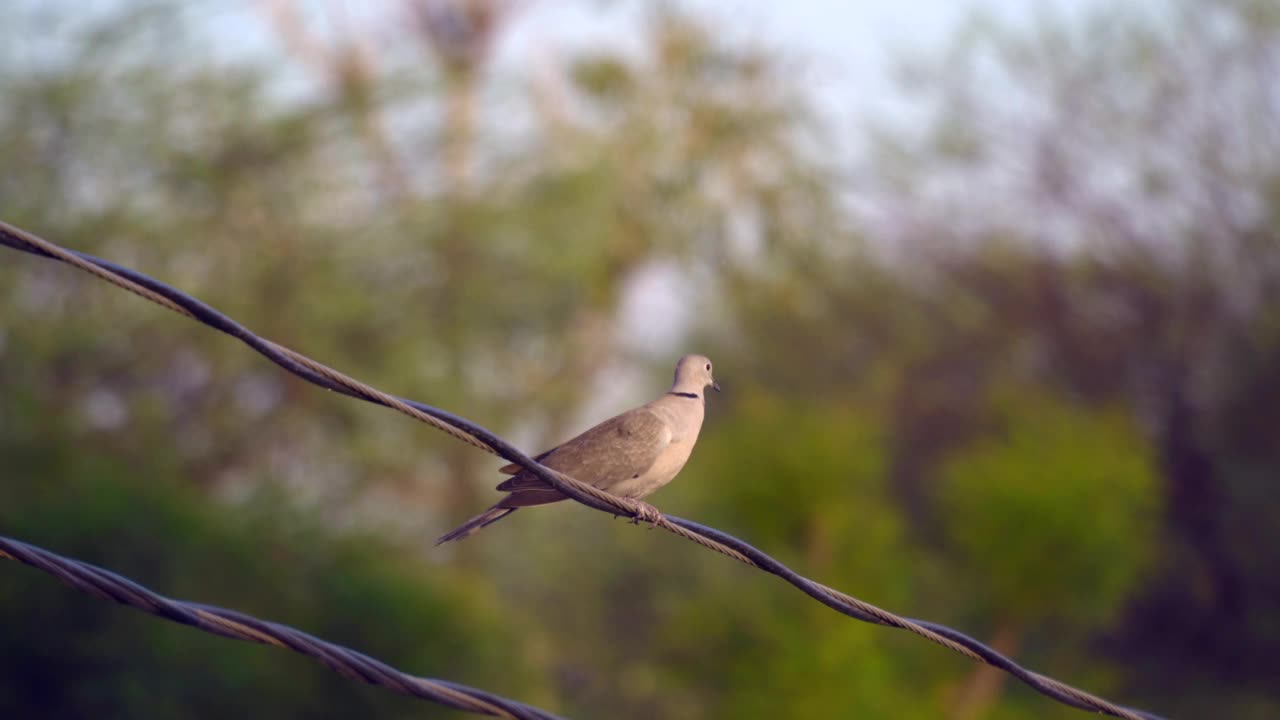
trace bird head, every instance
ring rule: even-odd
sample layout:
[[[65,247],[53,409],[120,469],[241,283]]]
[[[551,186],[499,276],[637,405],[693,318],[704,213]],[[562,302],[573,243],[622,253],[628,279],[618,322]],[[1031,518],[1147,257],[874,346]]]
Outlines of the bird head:
[[[705,388],[709,387],[719,392],[721,388],[715,380],[713,374],[713,367],[711,361],[703,355],[692,354],[682,357],[676,366],[673,389],[696,393],[701,395]]]

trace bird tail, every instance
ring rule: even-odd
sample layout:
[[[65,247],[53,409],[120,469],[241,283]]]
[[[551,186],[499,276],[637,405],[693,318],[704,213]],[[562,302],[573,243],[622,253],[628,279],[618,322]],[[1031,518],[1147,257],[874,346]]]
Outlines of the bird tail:
[[[516,511],[518,508],[499,507],[495,506],[472,518],[457,528],[440,537],[435,543],[436,546],[446,542],[462,539]]]

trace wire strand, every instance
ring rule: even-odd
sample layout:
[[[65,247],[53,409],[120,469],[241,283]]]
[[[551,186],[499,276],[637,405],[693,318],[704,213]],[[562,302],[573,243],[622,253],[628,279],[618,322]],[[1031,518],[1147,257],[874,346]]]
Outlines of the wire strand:
[[[240,324],[189,295],[145,275],[88,254],[68,250],[35,235],[0,221],[0,244],[73,265],[108,282],[236,338],[286,370],[321,387],[396,410],[478,448],[516,463],[573,500],[603,512],[631,517],[776,576],[839,613],[870,623],[903,629],[964,656],[1003,670],[1043,695],[1070,706],[1129,720],[1162,720],[1152,713],[1125,707],[1030,670],[979,641],[947,626],[900,616],[805,577],[750,544],[728,534],[691,521],[661,513],[648,504],[613,495],[540,464],[486,428],[441,409],[426,404],[389,395],[292,350],[258,336]]]
[[[17,561],[47,573],[83,592],[137,609],[149,614],[227,638],[279,647],[316,659],[330,669],[345,677],[467,712],[517,720],[558,720],[558,715],[465,685],[407,674],[371,657],[313,636],[289,626],[266,621],[225,608],[176,600],[162,596],[125,577],[81,561],[65,557],[27,543],[0,535],[0,558]]]

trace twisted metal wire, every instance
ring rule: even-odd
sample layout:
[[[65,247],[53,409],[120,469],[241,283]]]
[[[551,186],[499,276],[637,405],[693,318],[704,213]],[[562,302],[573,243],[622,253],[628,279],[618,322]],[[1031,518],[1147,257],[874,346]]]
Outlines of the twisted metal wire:
[[[257,336],[239,323],[194,298],[148,276],[85,253],[65,249],[35,235],[0,221],[0,245],[68,263],[133,293],[236,338],[286,370],[318,386],[399,411],[471,445],[519,465],[575,501],[601,511],[640,520],[780,578],[837,612],[869,623],[903,629],[960,654],[1003,670],[1043,695],[1070,706],[1128,720],[1161,720],[1160,716],[1141,710],[1125,707],[1030,670],[979,641],[945,625],[902,617],[803,576],[755,547],[731,535],[691,521],[661,513],[645,503],[613,495],[540,464],[486,428],[441,409],[419,402],[389,395],[292,350]]]
[[[276,646],[313,658],[342,676],[467,712],[517,720],[558,720],[558,715],[465,685],[407,674],[371,657],[313,636],[291,627],[262,620],[225,608],[176,600],[162,596],[122,576],[84,562],[68,558],[23,542],[0,536],[0,558],[17,561],[50,574],[78,590],[105,600],[113,601],[171,621],[227,638]]]

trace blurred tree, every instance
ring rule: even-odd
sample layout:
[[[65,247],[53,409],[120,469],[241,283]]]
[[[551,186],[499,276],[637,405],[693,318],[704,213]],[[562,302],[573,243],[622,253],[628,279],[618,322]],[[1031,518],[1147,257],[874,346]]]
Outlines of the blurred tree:
[[[1099,688],[1144,689],[1154,708],[1264,718],[1280,704],[1269,681],[1280,573],[1268,548],[1277,538],[1274,363],[1279,359],[1275,62],[1280,20],[1263,0],[1179,1],[1076,21],[1049,17],[1030,35],[976,22],[932,72],[917,66],[916,87],[938,114],[920,132],[874,130],[879,159],[871,188],[844,184],[788,59],[670,7],[651,11],[631,51],[595,48],[553,62],[528,85],[527,126],[484,106],[489,49],[519,16],[501,1],[380,4],[359,23],[334,13],[333,34],[316,31],[302,6],[284,0],[264,6],[287,53],[257,66],[217,57],[197,6],[139,3],[105,19],[58,6],[0,5],[0,205],[6,220],[176,283],[273,338],[390,390],[453,409],[539,449],[602,416],[600,389],[630,368],[657,366],[644,385],[663,383],[672,359],[618,329],[637,280],[661,273],[692,311],[670,321],[715,358],[724,385],[693,463],[658,503],[741,534],[807,573],[893,609],[983,632],[1064,679]],[[421,570],[418,548],[441,527],[483,506],[489,460],[388,413],[313,391],[227,341],[49,262],[8,254],[0,262],[0,443],[5,461],[5,529],[130,573],[171,593],[259,611],[416,666],[583,716],[680,718],[844,714],[922,718],[984,710],[969,663],[908,637],[853,623],[721,558],[567,505],[544,509],[458,547],[462,561]],[[59,709],[47,680],[87,707],[149,715],[236,712],[202,692],[267,678],[241,696],[261,707],[416,715],[422,706],[343,685],[257,648],[231,647],[207,687],[194,687],[189,648],[227,644],[94,606],[28,573],[0,597],[6,618],[49,609],[92,626],[4,636],[4,666],[36,662],[15,707]],[[994,717],[1074,717],[1077,713],[1024,692],[990,707]],[[155,658],[120,660],[123,632],[145,634]],[[280,80],[301,64],[318,83],[299,91]],[[142,672],[171,679],[150,699]],[[1166,510],[1162,529],[1143,530],[1154,508]]]
[[[538,427],[536,447],[565,436],[602,370],[613,370],[627,350],[614,327],[624,292],[636,274],[658,266],[705,273],[734,254],[751,251],[729,232],[744,207],[771,217],[818,184],[794,146],[800,109],[765,52],[727,47],[686,16],[655,12],[640,57],[572,57],[564,68],[570,109],[535,106],[533,138],[515,150],[482,141],[489,129],[476,119],[467,193],[429,183],[435,163],[409,151],[435,130],[416,110],[433,91],[431,69],[405,60],[395,43],[370,42],[352,25],[330,51],[279,3],[275,21],[293,54],[320,71],[321,85],[300,99],[256,66],[213,61],[208,39],[190,22],[199,15],[161,2],[107,18],[7,7],[0,84],[0,146],[10,171],[0,183],[6,219],[73,246],[153,273],[225,310],[257,331],[384,387],[462,412],[498,429]],[[28,413],[61,421],[25,438],[34,452],[60,458],[67,437],[92,445],[114,472],[63,468],[62,481],[116,484],[163,448],[169,463],[150,481],[181,498],[199,489],[238,513],[283,504],[336,529],[369,528],[420,544],[453,515],[474,512],[475,455],[384,412],[337,400],[288,378],[234,344],[46,261],[10,255],[0,268],[0,296],[8,297],[0,364],[5,386],[26,389],[2,431],[16,438]],[[162,550],[155,530],[131,517],[134,501],[114,501],[103,491],[82,502],[101,519],[81,526],[52,512],[43,516],[52,539],[66,525],[106,546],[126,534],[178,569],[191,546]],[[603,622],[597,635],[567,633],[552,646],[540,630],[519,635],[516,646],[550,654],[564,679],[589,670],[594,652],[622,658]],[[476,582],[477,605],[514,586],[511,622],[566,631],[544,620],[547,578],[572,568],[552,554],[538,577],[512,574],[521,584]],[[587,715],[615,707],[619,695],[604,683],[573,700]],[[579,620],[608,618],[583,580],[571,609]],[[627,573],[604,572],[592,582],[624,592],[650,568],[643,563]],[[189,530],[193,545],[222,543],[197,514],[171,521]],[[616,93],[591,80],[593,67],[612,67],[627,79]],[[394,617],[421,599],[407,592],[384,605],[382,616]],[[190,596],[217,601],[213,586],[232,581],[210,572],[209,586],[193,586]],[[352,608],[327,602],[324,617],[337,625]],[[504,557],[481,569],[493,573],[525,559]],[[112,687],[128,688],[133,670],[124,664]],[[791,237],[802,238],[803,216],[785,221]],[[139,575],[168,591],[175,576]],[[13,657],[36,646],[33,638],[17,638]],[[325,568],[321,544],[302,559]],[[637,699],[637,716],[653,705],[651,691]],[[269,539],[250,527],[255,548]],[[468,544],[473,564],[484,544]],[[467,582],[461,569],[442,580]],[[305,580],[283,579],[302,594]],[[578,691],[568,679],[553,690]],[[68,513],[81,504],[67,493]]]
[[[197,488],[172,482],[180,462],[161,445],[126,461],[95,451],[65,418],[41,414],[32,394],[6,382],[6,402],[0,405],[0,456],[5,458],[0,526],[4,533],[111,569],[171,596],[229,606],[351,646],[411,672],[467,682],[532,701],[548,700],[534,666],[495,630],[506,622],[500,606],[485,588],[446,568],[427,569],[387,541],[367,535],[338,539],[316,518],[303,517],[285,497],[266,489],[238,508],[210,503]],[[307,714],[312,717],[453,717],[461,715],[353,682],[341,681],[321,665],[275,649],[229,641],[162,621],[77,593],[47,576],[9,563],[0,574],[0,611],[6,630],[0,634],[0,665],[8,680],[0,686],[0,713],[5,717],[80,718],[87,716],[173,718]]]
[[[1092,625],[1115,659],[1134,665],[1126,681],[1179,697],[1162,702],[1264,717],[1277,702],[1265,669],[1275,637],[1268,619],[1280,605],[1275,558],[1250,549],[1271,543],[1280,501],[1268,480],[1274,440],[1269,360],[1274,358],[1280,262],[1274,215],[1280,116],[1274,91],[1280,20],[1266,3],[1225,1],[1104,10],[1075,21],[1044,15],[1034,33],[1012,31],[981,17],[960,34],[952,53],[907,67],[923,123],[876,130],[878,161],[856,191],[865,242],[849,232],[829,232],[823,248],[782,246],[786,260],[737,273],[728,285],[736,319],[716,335],[768,385],[820,398],[877,387],[888,428],[890,487],[944,569],[959,539],[944,532],[944,479],[958,457],[972,457],[997,420],[985,401],[993,388],[1018,387],[1054,417],[1055,397],[1070,397],[1087,409],[1128,407],[1151,451],[1127,431],[1098,417],[1098,436],[1081,442],[1156,459],[1166,523],[1143,540],[1158,539],[1153,580],[1142,584],[1119,617]],[[978,540],[995,542],[998,517],[985,506],[972,521]],[[924,565],[919,580],[926,590],[950,573]],[[1076,516],[1064,505],[1056,521],[1028,526],[1048,533]],[[1045,566],[1036,578],[1018,577],[1028,588],[1055,581]],[[1083,610],[1061,595],[1061,611]],[[1167,684],[1171,671],[1183,680],[1175,690]],[[1041,547],[1027,535],[1018,546]]]
[[[1242,502],[1254,517],[1280,515],[1280,495],[1268,490],[1255,441],[1241,441],[1240,427],[1269,427],[1272,383],[1251,375],[1275,345],[1280,256],[1275,198],[1280,176],[1280,105],[1272,88],[1280,66],[1280,20],[1271,3],[1250,1],[1175,2],[1104,12],[1078,23],[1046,18],[1034,34],[1014,34],[993,24],[975,24],[942,66],[915,65],[913,76],[937,118],[918,139],[897,138],[880,169],[899,178],[898,188],[873,202],[890,222],[876,226],[912,258],[964,277],[972,295],[999,311],[1024,337],[1037,376],[1088,397],[1125,399],[1157,447],[1169,524],[1157,577],[1113,636],[1118,654],[1132,661],[1154,654],[1165,658],[1149,683],[1166,689],[1173,668],[1195,688],[1229,679],[1245,706],[1252,691],[1273,685],[1260,661],[1278,648],[1269,618],[1280,604],[1279,568],[1251,549],[1277,540],[1268,523],[1239,523]],[[994,238],[1015,239],[1030,259],[1022,281],[982,258]]]
[[[953,583],[970,586],[963,595],[979,601],[986,622],[993,627],[991,645],[1011,656],[1021,655],[1029,628],[1052,626],[1058,634],[1085,636],[1115,620],[1142,579],[1152,554],[1156,513],[1154,464],[1140,435],[1123,414],[1081,411],[1025,387],[998,392],[992,429],[974,444],[950,458],[943,470],[941,505],[948,542],[959,551]],[[955,717],[984,716],[1005,676],[987,665],[976,670],[954,707]]]

